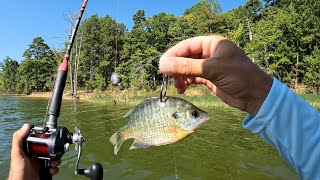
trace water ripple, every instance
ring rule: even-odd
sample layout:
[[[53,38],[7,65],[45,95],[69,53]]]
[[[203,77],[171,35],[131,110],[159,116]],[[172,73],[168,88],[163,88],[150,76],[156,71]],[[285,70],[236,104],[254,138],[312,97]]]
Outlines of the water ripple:
[[[258,137],[243,129],[241,124],[245,114],[237,110],[229,108],[209,108],[205,109],[210,114],[210,120],[195,132],[183,140],[171,145],[141,149],[129,150],[132,140],[125,141],[116,157],[113,153],[113,147],[109,141],[109,137],[128,121],[121,117],[132,107],[121,105],[103,105],[73,100],[63,101],[59,123],[73,132],[75,127],[79,128],[86,138],[80,163],[80,168],[89,167],[95,160],[103,165],[105,179],[160,179],[164,180],[171,179],[290,179],[297,179],[295,173],[281,160],[276,151],[266,144]],[[11,138],[13,133],[26,122],[31,124],[42,125],[44,121],[48,99],[17,98],[13,97],[0,97],[0,155],[0,166],[1,172],[0,179],[4,179],[7,175],[10,161]],[[74,175],[74,166],[77,156],[73,145],[71,150],[64,155],[59,174],[54,178],[59,179],[87,179]]]

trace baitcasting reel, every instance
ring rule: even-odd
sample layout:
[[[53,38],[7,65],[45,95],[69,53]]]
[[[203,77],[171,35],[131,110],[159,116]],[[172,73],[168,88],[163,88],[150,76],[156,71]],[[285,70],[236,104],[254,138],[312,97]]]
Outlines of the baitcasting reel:
[[[28,156],[43,159],[45,163],[40,171],[40,177],[43,179],[50,179],[52,178],[50,174],[48,174],[49,164],[49,160],[59,160],[65,152],[69,150],[70,144],[76,144],[75,148],[78,152],[78,155],[75,167],[75,174],[87,176],[91,179],[96,180],[103,178],[103,170],[102,166],[98,163],[94,163],[89,167],[85,169],[78,169],[82,148],[82,143],[86,140],[80,131],[80,130],[76,128],[74,133],[69,132],[67,128],[59,126],[55,129],[50,129],[47,127],[37,127],[31,126],[30,133],[24,141],[23,147],[25,152]],[[45,174],[41,174],[42,173],[47,173]]]

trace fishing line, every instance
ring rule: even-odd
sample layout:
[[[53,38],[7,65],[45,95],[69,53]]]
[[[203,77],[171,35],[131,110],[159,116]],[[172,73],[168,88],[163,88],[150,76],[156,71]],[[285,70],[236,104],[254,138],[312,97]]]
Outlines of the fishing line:
[[[118,28],[118,24],[119,8],[119,0],[117,2],[116,14],[116,18],[115,22],[116,20],[116,23],[115,32],[116,30],[115,34],[116,32],[115,46],[116,50],[115,48],[115,57],[114,68],[116,68],[118,60],[118,38],[119,34],[118,30],[119,32]]]
[[[79,127],[80,126],[77,118],[78,110],[77,101],[75,100],[73,100],[72,105],[72,111],[71,116],[73,117],[71,117],[73,122],[76,127]]]
[[[176,151],[174,150],[173,156],[174,154],[175,168],[175,179],[178,179],[179,178],[178,173],[178,171],[176,159]]]
[[[50,102],[50,100],[49,98],[46,110],[46,112],[44,120],[44,125],[43,126],[45,127],[47,121],[48,111],[49,106]]]

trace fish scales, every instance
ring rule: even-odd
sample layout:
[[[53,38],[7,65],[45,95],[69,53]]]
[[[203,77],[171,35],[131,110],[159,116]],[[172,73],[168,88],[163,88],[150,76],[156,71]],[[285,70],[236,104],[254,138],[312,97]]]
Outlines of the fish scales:
[[[114,146],[114,152],[116,155],[123,141],[129,139],[134,139],[134,142],[130,148],[130,149],[141,148],[152,146],[157,146],[174,143],[182,139],[192,133],[202,124],[208,120],[208,116],[206,112],[203,111],[187,101],[174,97],[166,97],[165,102],[160,102],[159,98],[150,98],[128,111],[124,117],[129,119],[127,124],[121,128],[114,134],[110,137],[110,141]]]
[[[153,134],[146,134],[145,132],[155,131],[157,135],[158,134],[161,134],[160,129],[155,127],[156,126],[151,126],[155,123],[160,123],[156,121],[162,116],[158,117],[156,112],[158,112],[161,110],[160,108],[149,101],[139,106],[133,110],[132,114],[134,115],[129,118],[129,121],[128,126],[130,127],[129,131],[135,132],[135,133],[131,135],[142,138],[146,141],[148,141],[148,142],[154,138]],[[143,123],[142,119],[150,119],[144,123]],[[162,114],[163,113],[159,114],[162,115]]]
[[[161,135],[161,128],[162,128],[164,124],[158,121],[162,118],[163,114],[162,108],[158,105],[149,101],[141,106],[143,107],[137,108],[138,112],[135,113],[140,117],[139,119],[135,119],[135,115],[130,121],[139,121],[136,128],[138,128],[141,130],[136,130],[137,132],[141,132],[141,134],[135,134],[136,136],[138,135],[144,141],[148,143],[152,143],[156,138],[157,136]],[[143,124],[141,120],[143,116],[144,119],[150,119],[144,123]],[[157,126],[153,126],[153,124],[157,124],[158,122],[159,126],[157,129]],[[151,132],[152,131],[155,133],[148,133],[146,132]]]

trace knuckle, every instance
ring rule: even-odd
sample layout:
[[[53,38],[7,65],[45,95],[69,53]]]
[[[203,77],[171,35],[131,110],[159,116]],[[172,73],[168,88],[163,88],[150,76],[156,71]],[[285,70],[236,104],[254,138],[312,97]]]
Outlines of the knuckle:
[[[14,132],[12,136],[14,140],[15,139],[19,139],[19,137],[20,137],[18,132]]]
[[[175,61],[173,61],[172,71],[174,72],[174,75],[190,75],[194,72],[191,71],[193,70],[190,62],[189,59],[185,58],[180,58],[179,60]]]
[[[188,75],[192,72],[190,72],[190,68],[188,59],[183,59],[181,63],[180,69],[180,73],[183,74]]]
[[[179,61],[173,61],[172,68],[172,70],[174,75],[182,73],[180,72],[181,70],[179,69],[181,69]]]

